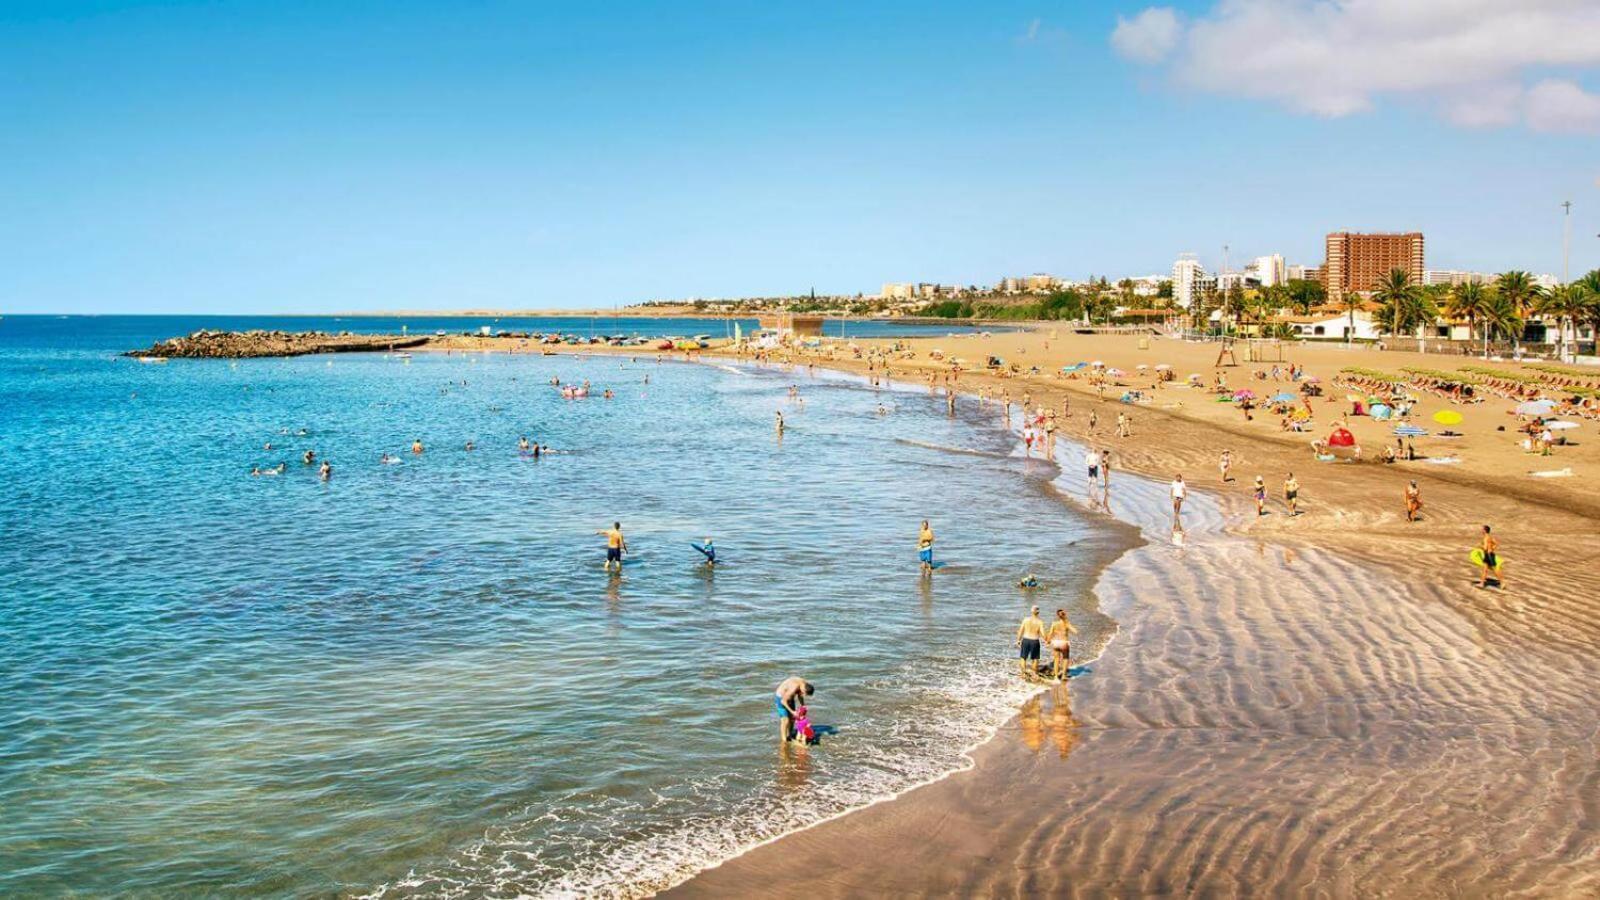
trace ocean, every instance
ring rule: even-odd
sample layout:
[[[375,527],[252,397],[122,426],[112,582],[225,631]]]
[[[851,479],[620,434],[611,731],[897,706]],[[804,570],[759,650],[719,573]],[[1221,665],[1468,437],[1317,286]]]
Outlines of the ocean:
[[[877,391],[855,378],[799,369],[602,356],[370,354],[146,365],[116,354],[204,327],[391,331],[397,319],[7,316],[0,320],[0,742],[0,893],[375,895],[379,896],[634,895],[663,887],[758,843],[951,773],[1030,693],[1016,678],[1010,636],[1029,602],[1067,609],[1091,646],[1116,627],[1094,608],[1096,571],[1126,545],[1126,536],[1056,495],[1054,465],[1023,459],[997,408],[963,397],[954,416],[922,386]],[[817,683],[812,718],[837,730],[812,749],[779,747],[771,690],[791,673]],[[632,551],[620,577],[602,572],[603,529],[620,520]],[[932,520],[943,569],[920,578],[914,544],[921,519]],[[720,332],[722,320],[648,321],[640,334]],[[690,543],[713,536],[721,564],[708,571]],[[408,330],[468,330],[475,320],[417,320]],[[592,383],[588,399],[566,401],[550,380]],[[585,319],[501,327],[580,332]],[[558,451],[535,460],[517,451],[521,435]],[[300,457],[308,449],[335,467],[326,483]],[[1046,587],[1026,594],[1014,582],[1031,571]],[[283,475],[248,475],[284,463]]]

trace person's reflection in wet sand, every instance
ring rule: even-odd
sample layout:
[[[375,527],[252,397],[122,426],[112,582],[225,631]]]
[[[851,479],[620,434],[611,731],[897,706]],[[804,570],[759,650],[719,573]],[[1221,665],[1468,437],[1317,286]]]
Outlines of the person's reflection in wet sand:
[[[1068,684],[1058,683],[1025,702],[1019,713],[1018,734],[1023,744],[1031,751],[1037,753],[1044,749],[1047,741],[1055,746],[1061,759],[1065,759],[1077,747],[1080,740],[1077,721],[1072,716],[1070,706],[1070,690]]]
[[[622,579],[619,572],[608,578],[605,594],[607,603],[608,611],[613,614],[619,613],[620,607]]]
[[[782,741],[779,747],[779,763],[777,771],[777,785],[780,790],[787,792],[800,790],[808,786],[811,772],[810,747],[793,741]]]

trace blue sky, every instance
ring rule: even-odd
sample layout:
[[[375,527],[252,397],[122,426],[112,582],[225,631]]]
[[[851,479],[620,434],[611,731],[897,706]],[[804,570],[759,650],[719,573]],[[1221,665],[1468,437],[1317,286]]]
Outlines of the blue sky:
[[[1199,69],[1234,22],[1208,2],[1171,10],[1180,32],[1146,29],[1145,4],[756,4],[0,3],[0,312],[308,312],[391,309],[607,307],[652,298],[875,291],[885,281],[989,282],[1038,270],[1074,277],[1165,272],[1179,251],[1196,251],[1213,266],[1227,243],[1234,258],[1272,252],[1315,265],[1326,230],[1424,230],[1430,268],[1561,270],[1561,200],[1574,201],[1572,270],[1600,267],[1600,139],[1585,118],[1599,67],[1585,45],[1551,58],[1524,54],[1463,84],[1417,84],[1402,46],[1395,72],[1350,87],[1357,99],[1255,90],[1257,84],[1326,84],[1319,72]],[[1553,77],[1566,87],[1568,118],[1551,121],[1542,86]],[[1489,112],[1452,106],[1461,96],[1508,98]]]

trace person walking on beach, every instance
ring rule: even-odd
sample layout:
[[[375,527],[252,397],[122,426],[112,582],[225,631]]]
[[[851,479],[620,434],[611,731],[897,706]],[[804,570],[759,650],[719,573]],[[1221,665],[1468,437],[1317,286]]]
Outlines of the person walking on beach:
[[[1299,485],[1292,472],[1288,472],[1284,481],[1283,486],[1285,501],[1291,517],[1298,516],[1297,501]]]
[[[1219,460],[1219,468],[1221,475],[1221,482],[1226,483],[1232,480],[1230,474],[1232,458],[1231,454],[1231,450],[1223,450]]]
[[[1041,652],[1041,644],[1044,634],[1044,624],[1039,616],[1039,606],[1033,605],[1030,614],[1021,621],[1014,642],[1019,649],[1019,672],[1025,679],[1034,680],[1037,675]]]
[[[1117,419],[1117,433],[1118,437],[1125,438],[1130,436],[1130,423],[1128,417],[1123,413],[1119,412]]]
[[[1173,505],[1173,518],[1175,523],[1181,522],[1181,510],[1186,494],[1186,486],[1182,474],[1178,472],[1171,483],[1169,490]]]
[[[1482,538],[1480,543],[1482,576],[1479,587],[1487,588],[1491,578],[1503,588],[1503,580],[1500,575],[1500,562],[1497,555],[1498,541],[1492,534],[1491,526],[1486,524],[1483,528]]]
[[[1088,426],[1087,433],[1092,434],[1094,431],[1097,424],[1097,414],[1095,410],[1091,408],[1088,419]]]
[[[1092,490],[1099,476],[1100,456],[1093,448],[1085,448],[1084,462],[1087,470],[1088,487]]]
[[[779,683],[776,689],[774,702],[780,719],[780,741],[787,742],[793,738],[793,723],[798,714],[801,698],[812,696],[815,692],[815,685],[797,676],[792,676]]]
[[[923,520],[920,528],[918,540],[918,550],[921,573],[925,576],[931,575],[934,568],[933,561],[933,546],[935,538],[928,520]]]
[[[1258,474],[1255,478],[1253,488],[1253,497],[1256,507],[1258,518],[1265,515],[1265,506],[1266,490],[1263,477]]]
[[[1102,480],[1102,487],[1108,489],[1111,469],[1111,451],[1108,449],[1102,449],[1099,457],[1100,465],[1100,472]]]
[[[1069,635],[1076,633],[1076,629],[1069,623],[1064,609],[1057,609],[1055,620],[1051,623],[1048,635],[1048,642],[1053,654],[1052,671],[1055,680],[1062,681],[1068,678],[1070,650]]]
[[[627,548],[626,542],[619,522],[614,522],[612,529],[597,531],[597,535],[605,536],[607,540],[605,570],[611,572],[613,563],[616,567],[615,571],[620,574],[622,566],[623,555]]]
[[[1420,489],[1416,481],[1412,480],[1405,489],[1404,494],[1407,522],[1417,522],[1422,504],[1420,494]]]

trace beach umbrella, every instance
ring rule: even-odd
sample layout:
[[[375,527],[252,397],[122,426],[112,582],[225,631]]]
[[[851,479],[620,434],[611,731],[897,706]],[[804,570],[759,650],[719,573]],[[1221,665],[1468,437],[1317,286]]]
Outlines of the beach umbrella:
[[[1163,363],[1155,366],[1156,369],[1164,371],[1169,370],[1173,367],[1171,365]]]
[[[1302,380],[1308,383],[1319,383],[1321,379],[1315,376],[1307,376]]]
[[[1255,395],[1253,391],[1246,389],[1237,390],[1232,397],[1236,400],[1255,399]]]
[[[1553,431],[1574,429],[1579,427],[1579,423],[1566,420],[1557,420],[1545,422],[1545,427]]]
[[[1136,367],[1137,370],[1145,370],[1150,367],[1146,364],[1138,364]]]
[[[1394,434],[1398,436],[1409,437],[1416,437],[1425,436],[1429,433],[1426,430],[1414,425],[1402,425],[1394,429]]]
[[[1552,401],[1543,399],[1521,402],[1516,408],[1515,412],[1519,415],[1545,415],[1553,411],[1556,404]]]
[[[1380,403],[1376,403],[1369,408],[1368,413],[1372,418],[1380,420],[1385,420],[1389,418],[1392,412],[1391,408],[1385,404]]]
[[[1112,368],[1107,370],[1107,374],[1115,377],[1119,377],[1125,375],[1125,372],[1117,368]]]
[[[1104,365],[1103,361],[1095,360],[1090,363],[1091,366],[1096,368],[1103,367]]]
[[[1456,425],[1462,423],[1462,415],[1458,412],[1451,410],[1442,410],[1433,414],[1432,419],[1437,423],[1448,426]]]
[[[1346,429],[1342,428],[1338,428],[1330,433],[1327,443],[1329,447],[1353,447],[1357,444],[1354,435]]]

